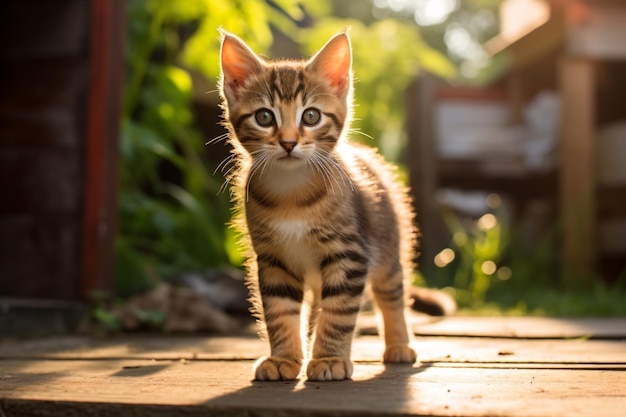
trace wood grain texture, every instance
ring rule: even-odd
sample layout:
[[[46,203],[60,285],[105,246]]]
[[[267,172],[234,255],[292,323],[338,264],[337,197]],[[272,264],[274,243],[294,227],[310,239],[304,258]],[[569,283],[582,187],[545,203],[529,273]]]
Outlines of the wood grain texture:
[[[499,337],[435,336],[417,337],[414,343],[422,362],[413,366],[384,366],[380,361],[384,343],[376,336],[356,336],[353,348],[355,367],[353,380],[313,384],[305,381],[263,383],[251,381],[253,360],[267,352],[267,343],[250,334],[224,337],[115,337],[109,338],[69,337],[0,343],[0,415],[11,416],[223,416],[500,416],[510,417],[549,416],[621,416],[626,405],[626,337],[614,340],[503,337],[512,328],[545,326],[553,334],[570,334],[567,325],[578,328],[583,325],[589,334],[601,334],[603,329],[617,327],[624,332],[624,319],[562,320],[539,318],[494,318],[504,333]],[[442,328],[448,320],[459,330],[461,323],[479,330],[492,326],[494,319],[454,317],[431,325]]]
[[[422,323],[416,322],[414,326],[415,333],[419,335],[492,337],[501,338],[560,339],[565,338],[577,338],[622,339],[626,338],[626,318],[580,318],[568,319],[540,317],[451,317],[443,320]]]
[[[0,278],[0,294],[4,297],[65,300],[77,298],[80,224],[76,221],[82,214],[83,153],[85,114],[85,95],[90,86],[87,72],[88,2],[77,0],[66,0],[61,2],[0,2],[0,123]]]
[[[250,381],[251,362],[241,361],[182,362],[176,361],[43,361],[36,364],[19,361],[4,362],[0,380],[4,412],[8,415],[42,415],[65,415],[70,410],[82,409],[86,415],[139,415],[156,411],[170,415],[246,415],[265,416],[290,415],[301,416],[322,415],[341,416],[364,415],[451,415],[474,416],[498,415],[513,416],[619,416],[626,405],[626,373],[600,370],[520,369],[487,369],[468,366],[459,368],[384,366],[380,364],[357,364],[352,381],[325,383],[290,382],[262,383]],[[24,409],[26,404],[30,405],[30,411]]]
[[[235,337],[131,337],[115,339],[96,339],[85,337],[69,337],[0,344],[0,358],[22,360],[184,360],[209,361],[213,360],[234,361],[252,361],[270,353],[267,342],[255,336]],[[418,337],[413,343],[421,361],[427,363],[519,364],[524,363],[529,364],[608,365],[626,363],[626,340],[591,340],[581,339],[559,340],[495,339],[456,337]],[[359,362],[380,362],[384,347],[382,340],[376,336],[355,337],[352,358]]]

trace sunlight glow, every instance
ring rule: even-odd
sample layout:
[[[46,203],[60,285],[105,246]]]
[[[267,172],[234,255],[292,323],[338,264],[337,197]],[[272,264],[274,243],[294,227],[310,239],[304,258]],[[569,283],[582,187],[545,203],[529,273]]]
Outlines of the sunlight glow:
[[[500,196],[498,194],[494,193],[490,193],[487,197],[487,206],[492,209],[495,209],[501,206],[502,201]]]
[[[550,4],[542,0],[507,0],[502,3],[500,10],[501,28],[501,32],[500,36],[508,42],[512,42],[522,37],[531,31],[547,22],[550,19]]]
[[[444,36],[444,40],[450,52],[462,58],[478,61],[486,60],[486,53],[481,44],[476,41],[468,30],[468,29],[457,23],[453,23],[448,26]]]
[[[483,47],[472,35],[467,29],[458,23],[452,23],[446,27],[446,31],[444,36],[444,40],[450,54],[464,60],[460,68],[464,76],[471,78],[477,75],[480,70],[486,66],[489,61],[489,57]]]
[[[478,220],[477,225],[479,229],[483,230],[487,230],[491,229],[496,226],[498,222],[496,217],[493,214],[489,213],[484,215]]]
[[[456,245],[460,247],[466,244],[468,240],[468,237],[466,233],[462,231],[456,231],[453,236],[453,240]]]
[[[496,272],[497,266],[494,261],[489,260],[484,262],[483,262],[481,266],[481,271],[486,274],[488,275],[492,275]]]
[[[445,248],[439,253],[435,256],[434,261],[434,262],[436,266],[441,268],[446,266],[455,259],[455,253],[452,249],[448,248]]]
[[[414,2],[415,6],[414,18],[417,24],[421,26],[429,26],[439,24],[444,22],[452,12],[458,8],[458,0],[422,0]]]
[[[504,266],[498,269],[496,274],[497,278],[503,281],[509,280],[512,276],[512,272],[511,268]]]
[[[430,26],[443,23],[447,20],[451,13],[455,11],[459,6],[459,0],[374,0],[374,6],[379,9],[385,8],[397,13],[401,12],[412,13],[417,24],[421,26]]]

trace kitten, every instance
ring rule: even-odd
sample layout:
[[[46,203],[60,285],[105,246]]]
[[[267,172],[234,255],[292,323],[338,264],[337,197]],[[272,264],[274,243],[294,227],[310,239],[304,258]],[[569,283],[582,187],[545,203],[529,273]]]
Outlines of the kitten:
[[[252,249],[249,261],[249,281],[257,313],[264,321],[272,355],[259,360],[255,366],[255,379],[260,380],[292,380],[298,378],[305,356],[309,358],[305,373],[309,380],[343,380],[351,377],[353,369],[350,357],[353,330],[366,282],[370,285],[376,303],[382,314],[386,347],[383,358],[386,363],[414,363],[417,355],[411,347],[405,319],[404,281],[411,278],[416,247],[416,230],[413,224],[414,216],[405,187],[397,180],[394,168],[383,161],[373,149],[349,143],[346,136],[350,124],[352,99],[351,48],[348,33],[338,33],[309,61],[268,61],[255,55],[243,41],[231,34],[222,31],[221,62],[221,86],[225,124],[229,131],[237,168],[231,179],[237,185],[236,198]]]

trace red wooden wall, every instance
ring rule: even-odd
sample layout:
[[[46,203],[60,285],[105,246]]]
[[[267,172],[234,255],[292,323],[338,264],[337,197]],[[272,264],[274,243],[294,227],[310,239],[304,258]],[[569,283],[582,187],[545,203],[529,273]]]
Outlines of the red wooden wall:
[[[0,299],[82,300],[92,289],[111,289],[117,177],[117,157],[121,85],[123,65],[124,3],[118,0],[23,0],[0,2]]]

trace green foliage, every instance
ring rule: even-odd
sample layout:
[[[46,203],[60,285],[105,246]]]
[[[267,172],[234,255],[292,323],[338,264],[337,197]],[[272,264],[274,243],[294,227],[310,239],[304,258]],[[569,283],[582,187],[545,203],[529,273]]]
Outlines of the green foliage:
[[[497,269],[507,243],[507,235],[504,225],[492,214],[486,214],[477,221],[472,223],[468,230],[461,224],[459,218],[449,211],[443,210],[444,217],[450,229],[454,231],[452,241],[458,255],[457,267],[454,274],[454,285],[457,290],[457,297],[462,305],[470,307],[478,307],[484,300],[488,290],[491,286],[492,277],[496,276]],[[441,263],[446,263],[444,258]]]
[[[430,7],[423,8],[423,2],[400,2],[389,0],[377,0],[372,2],[375,15],[402,20],[410,23],[421,22],[420,33],[427,43],[433,48],[444,53],[447,57],[459,70],[455,77],[457,82],[476,84],[494,79],[502,67],[502,60],[493,58],[486,50],[484,44],[499,33],[498,8],[503,0],[460,0],[453,2],[453,7],[449,9],[451,3],[442,1],[441,9],[436,12],[434,2],[430,2]],[[354,7],[342,6],[341,11],[349,13],[360,0],[345,0]],[[438,15],[447,10],[448,14]]]
[[[563,287],[558,278],[562,271],[558,255],[558,224],[547,231],[539,243],[531,248],[524,242],[521,225],[512,229],[505,220],[503,212],[497,209],[475,221],[464,222],[452,211],[443,209],[443,215],[452,235],[450,247],[443,250],[435,259],[438,269],[428,276],[430,285],[449,286],[463,313],[492,315],[496,314],[519,315],[582,316],[615,316],[626,315],[626,305],[623,301],[626,296],[626,274],[613,285],[608,285],[598,276],[588,281],[595,282],[591,288],[584,289]]]
[[[112,312],[110,310],[103,307],[97,307],[92,310],[91,317],[95,327],[92,331],[102,334],[114,333],[120,331],[122,326],[120,321],[118,317]]]

